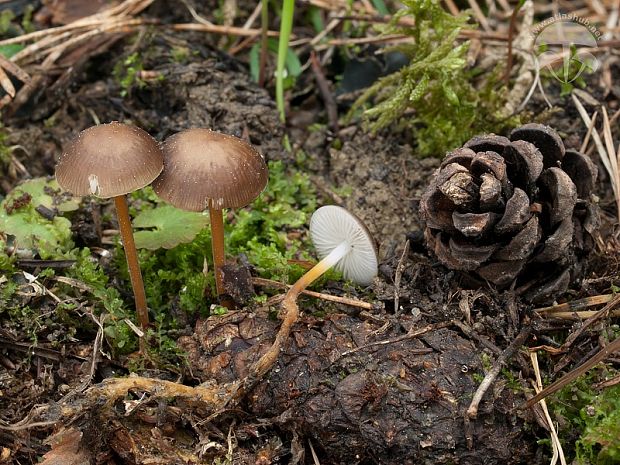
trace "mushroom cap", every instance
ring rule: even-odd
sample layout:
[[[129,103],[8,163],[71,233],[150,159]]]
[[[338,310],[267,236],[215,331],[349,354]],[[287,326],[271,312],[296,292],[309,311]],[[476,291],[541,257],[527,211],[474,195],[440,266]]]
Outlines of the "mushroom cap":
[[[356,216],[339,206],[329,205],[317,209],[313,214],[310,221],[310,234],[318,254],[321,259],[328,255],[331,251],[344,242],[349,244],[350,250],[334,267],[342,272],[345,278],[362,285],[370,284],[378,272],[378,265],[377,250],[373,240],[365,225]]]
[[[202,211],[211,206],[216,209],[243,207],[252,202],[265,188],[268,178],[268,170],[263,156],[252,146],[239,138],[200,128],[195,128],[180,132],[166,139],[163,145],[164,161],[164,170],[153,184],[154,190],[160,197],[178,208],[191,211]]]
[[[94,195],[104,198],[108,198],[127,194],[150,184],[163,170],[163,155],[156,140],[145,131],[137,127],[116,122],[91,127],[82,131],[67,145],[56,166],[56,177],[59,184],[63,189],[77,196]]]

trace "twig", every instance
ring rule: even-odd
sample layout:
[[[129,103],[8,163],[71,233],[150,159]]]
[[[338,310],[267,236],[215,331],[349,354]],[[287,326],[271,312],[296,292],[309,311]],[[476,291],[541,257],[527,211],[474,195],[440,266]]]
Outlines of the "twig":
[[[614,294],[603,294],[589,297],[573,301],[546,307],[542,307],[534,310],[537,313],[541,314],[561,312],[573,312],[596,305],[608,303],[614,298]]]
[[[482,28],[487,32],[491,31],[489,24],[486,17],[475,0],[467,0],[470,7],[472,9],[477,21],[481,24]]]
[[[479,405],[484,395],[496,378],[504,364],[511,358],[525,342],[533,329],[529,325],[522,328],[520,332],[517,336],[496,360],[493,365],[480,384],[474,395],[470,405],[466,412],[466,418],[471,419],[476,418]]]
[[[456,5],[453,0],[444,0],[444,4],[445,3],[448,10],[453,16],[456,16],[460,14],[460,10],[459,9]]]
[[[261,44],[259,64],[259,75],[258,84],[261,88],[265,86],[266,76],[266,68],[268,49],[268,22],[269,18],[268,11],[268,0],[261,0]]]
[[[326,79],[315,51],[311,51],[310,57],[311,67],[315,77],[320,94],[324,102],[330,129],[335,133],[337,133],[339,129],[338,122],[338,114],[336,101],[329,87],[329,83]]]
[[[595,389],[603,389],[611,387],[620,384],[620,375],[616,375],[616,376],[610,379],[593,385],[594,390]]]
[[[209,25],[193,23],[180,23],[178,24],[165,25],[162,27],[167,27],[173,30],[178,30],[193,31],[206,32],[225,35],[248,36],[258,36],[262,33],[260,29],[238,27],[232,26]],[[279,37],[279,32],[275,31],[268,31],[267,34],[270,37]]]
[[[347,356],[374,346],[388,345],[400,342],[409,339],[416,338],[429,332],[450,326],[453,322],[439,322],[441,323],[431,324],[419,329],[415,330],[413,328],[405,334],[396,338],[372,342],[341,353],[341,357]]]
[[[582,144],[580,148],[580,152],[584,153],[587,148],[588,145],[592,134],[592,132],[595,127],[596,119],[598,115],[598,111],[595,111],[595,112],[592,117],[591,122],[588,128],[588,130]]]
[[[510,81],[510,76],[513,65],[514,56],[513,55],[513,42],[516,25],[517,17],[520,10],[524,3],[523,1],[519,1],[516,6],[515,6],[511,15],[510,20],[508,32],[507,50],[506,71],[505,69],[504,80],[505,84],[508,88]]]
[[[300,292],[305,295],[306,295],[324,300],[343,304],[361,308],[368,310],[372,310],[376,308],[376,306],[370,303],[354,299],[327,294],[306,290]],[[283,289],[288,289],[293,286],[272,280],[263,278],[253,277],[251,282],[255,285],[265,287],[271,287]],[[285,296],[276,296],[282,299]]]
[[[400,284],[401,280],[404,269],[404,262],[408,255],[410,245],[410,241],[407,239],[404,246],[403,251],[400,258],[396,268],[394,283],[394,311],[396,316],[400,315],[400,302],[399,302]]]
[[[590,317],[575,331],[568,336],[566,340],[561,347],[562,350],[567,351],[576,339],[590,326],[597,321],[607,316],[610,311],[614,309],[620,302],[620,294],[617,294],[600,310]]]
[[[603,114],[605,135],[607,151],[596,129],[593,129],[592,134],[599,156],[610,177],[612,189],[617,205],[617,214],[620,221],[620,174],[618,170],[618,161],[616,157],[611,134],[611,130],[605,107],[603,107]],[[573,93],[571,96],[580,115],[585,124],[588,128],[593,124],[591,119],[578,97]]]
[[[587,361],[541,391],[533,397],[518,407],[519,410],[530,408],[539,401],[556,392],[572,382],[578,378],[600,362],[604,360],[612,354],[620,350],[620,337],[619,337],[598,352]]]

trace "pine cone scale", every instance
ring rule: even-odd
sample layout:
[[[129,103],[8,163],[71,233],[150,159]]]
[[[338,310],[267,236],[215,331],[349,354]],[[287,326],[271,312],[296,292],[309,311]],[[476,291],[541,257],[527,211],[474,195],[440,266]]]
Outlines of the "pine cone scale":
[[[543,156],[543,163],[545,167],[554,167],[559,165],[563,158],[565,153],[565,148],[563,143],[557,132],[549,127],[534,123],[530,123],[514,130],[509,137],[511,141],[521,140],[531,143],[539,149]]]
[[[548,202],[548,216],[551,226],[554,226],[566,218],[572,215],[575,206],[577,202],[577,190],[575,185],[569,176],[559,168],[553,167],[544,171],[540,177],[541,195],[546,197]]]
[[[529,198],[525,192],[519,188],[515,188],[514,193],[506,203],[505,212],[498,223],[496,224],[494,229],[496,233],[501,234],[512,233],[519,230],[531,217],[530,207],[531,207]]]

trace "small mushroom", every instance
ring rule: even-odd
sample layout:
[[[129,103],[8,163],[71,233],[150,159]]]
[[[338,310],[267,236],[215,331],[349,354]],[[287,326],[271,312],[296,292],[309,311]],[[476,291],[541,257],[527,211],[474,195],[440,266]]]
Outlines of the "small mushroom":
[[[529,142],[538,147],[543,156],[544,167],[547,168],[559,166],[565,154],[565,148],[561,139],[555,130],[545,125],[534,123],[529,123],[513,130],[509,137],[511,141],[523,140]]]
[[[261,193],[267,184],[268,172],[264,158],[254,147],[239,138],[200,128],[195,128],[180,132],[166,139],[162,147],[164,156],[164,168],[161,174],[153,183],[153,187],[158,196],[180,209],[192,211],[209,211],[212,235],[212,248],[218,297],[224,295],[224,287],[221,270],[225,261],[223,216],[222,209],[227,208],[239,208],[248,205]]]
[[[67,145],[56,166],[56,178],[61,187],[76,196],[94,195],[103,198],[114,198],[122,241],[124,247],[134,294],[137,314],[140,324],[144,329],[149,323],[145,292],[135,247],[127,203],[125,195],[148,185],[159,175],[163,168],[163,156],[157,142],[145,131],[136,127],[116,122],[91,127],[83,131]]]
[[[343,273],[344,277],[362,285],[369,285],[377,273],[378,268],[377,251],[371,236],[365,226],[357,217],[341,207],[331,205],[319,208],[311,217],[310,226],[310,234],[314,245],[321,260],[314,268],[306,273],[298,282],[303,280],[307,281],[303,289],[331,267],[333,266]]]
[[[284,318],[273,345],[256,363],[251,369],[249,379],[260,379],[273,365],[277,359],[282,345],[290,333],[292,327],[299,315],[297,300],[300,293],[314,281],[331,268],[334,267],[342,272],[345,278],[362,285],[369,285],[378,273],[378,265],[377,250],[370,234],[363,223],[357,217],[341,207],[331,205],[322,207],[315,211],[310,220],[310,235],[321,260],[300,278],[294,284],[288,291],[281,305]]]

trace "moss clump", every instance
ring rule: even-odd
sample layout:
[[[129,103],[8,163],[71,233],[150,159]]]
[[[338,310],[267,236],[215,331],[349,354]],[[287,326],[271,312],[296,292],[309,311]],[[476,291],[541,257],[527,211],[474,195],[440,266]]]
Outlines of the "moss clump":
[[[32,248],[32,255],[52,259],[76,259],[74,266],[57,273],[73,279],[78,285],[51,281],[47,283],[64,303],[56,305],[49,323],[64,325],[69,335],[72,328],[79,328],[80,334],[96,332],[98,328],[90,319],[76,316],[76,308],[86,308],[102,320],[107,345],[116,355],[131,353],[137,349],[137,338],[129,323],[136,318],[130,304],[129,278],[121,246],[116,247],[114,260],[104,265],[86,248],[73,249],[70,223],[71,211],[78,207],[77,200],[63,196],[52,179],[36,179],[18,186],[1,204],[0,223],[10,225],[17,222],[23,227],[11,230],[11,242]],[[227,227],[227,252],[232,256],[244,254],[262,277],[291,282],[303,274],[303,268],[288,263],[291,258],[308,258],[301,231],[316,206],[316,194],[307,176],[297,172],[289,172],[281,162],[271,162],[268,188],[250,207],[232,212],[232,218]],[[180,361],[174,340],[179,335],[177,329],[186,327],[188,314],[210,314],[210,302],[204,298],[204,287],[213,286],[213,273],[203,274],[205,260],[211,261],[211,238],[209,228],[204,228],[194,237],[177,238],[187,241],[168,249],[140,250],[140,256],[149,307],[155,322],[148,337],[158,352],[150,356],[164,363]],[[149,243],[164,239],[163,243],[170,245],[168,234],[164,234],[171,207],[165,205],[147,188],[131,195],[131,211],[134,216],[147,213],[151,220],[144,228],[150,227]],[[6,254],[6,244],[0,239],[0,267],[7,277],[0,282],[0,309],[26,308],[18,299],[19,286],[9,278],[15,272],[14,257]],[[67,217],[56,215],[53,220],[44,218],[35,208],[41,205],[65,213]],[[0,310],[0,317],[18,324],[23,315]]]
[[[438,0],[404,0],[404,7],[396,13],[384,33],[405,35],[411,38],[410,42],[392,47],[386,51],[399,51],[409,58],[410,63],[398,71],[380,79],[363,93],[353,106],[354,111],[374,99],[374,107],[367,109],[362,115],[373,131],[398,124],[400,129],[413,131],[418,144],[418,153],[423,156],[443,156],[446,151],[459,146],[476,134],[488,132],[500,132],[506,127],[516,124],[516,120],[504,120],[499,114],[504,102],[500,95],[505,94],[496,88],[499,80],[497,72],[490,73],[477,89],[472,83],[475,73],[468,68],[466,57],[469,41],[455,45],[459,33],[468,20],[468,15],[464,12],[455,17],[444,11]],[[414,21],[414,26],[404,26],[398,22],[406,17]]]
[[[556,395],[551,404],[555,414],[560,420],[561,427],[560,437],[567,440],[565,452],[575,455],[575,463],[582,465],[608,465],[620,463],[620,385],[613,386],[602,390],[596,390],[591,386],[602,379],[610,379],[618,375],[617,371],[608,371],[604,369],[599,369],[573,383],[562,390]],[[580,437],[569,437],[569,435],[575,435],[575,431]]]

